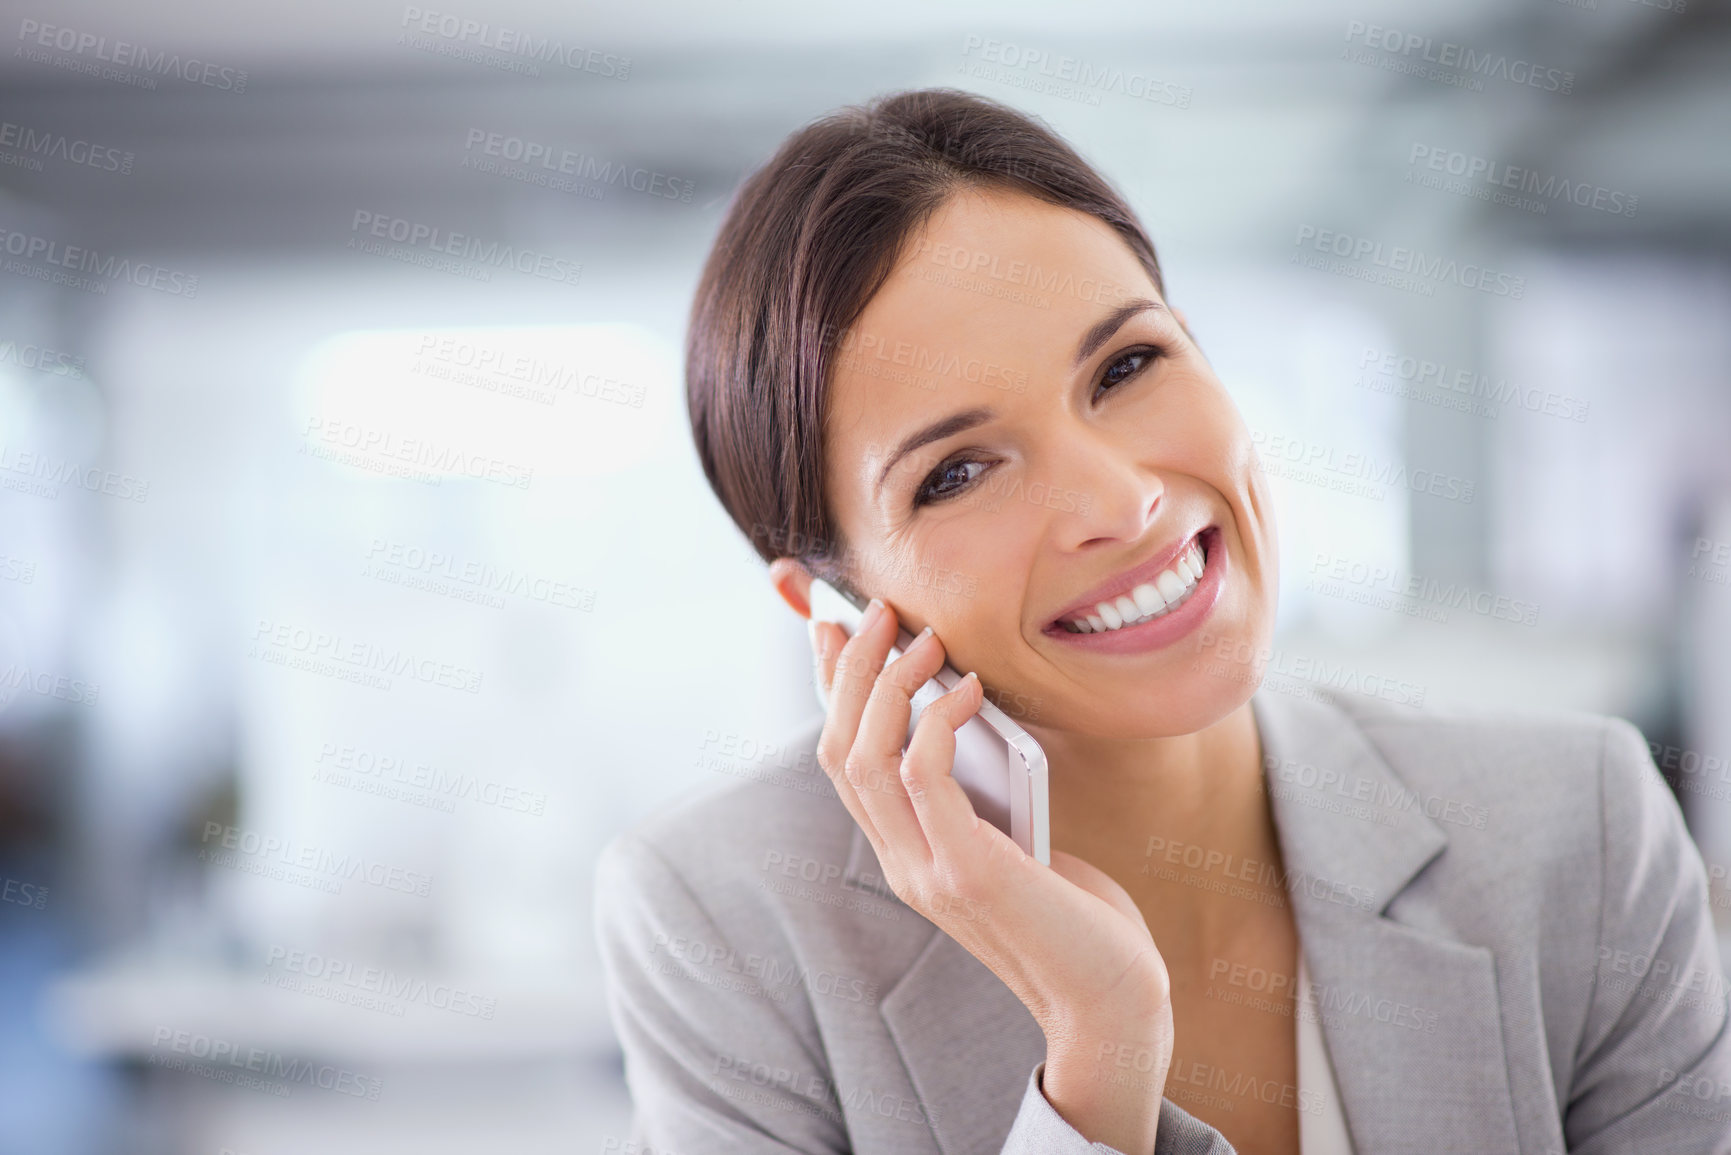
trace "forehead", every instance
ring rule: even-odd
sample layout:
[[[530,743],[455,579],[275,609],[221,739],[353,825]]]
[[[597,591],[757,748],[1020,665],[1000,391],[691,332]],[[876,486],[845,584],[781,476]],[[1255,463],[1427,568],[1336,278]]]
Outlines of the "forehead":
[[[1088,324],[1129,295],[1153,296],[1147,275],[1123,239],[1107,223],[1086,213],[1045,203],[1029,195],[993,189],[964,188],[951,195],[909,239],[890,277],[861,314],[860,324],[917,323],[923,318],[983,328],[1040,326],[1042,322]]]

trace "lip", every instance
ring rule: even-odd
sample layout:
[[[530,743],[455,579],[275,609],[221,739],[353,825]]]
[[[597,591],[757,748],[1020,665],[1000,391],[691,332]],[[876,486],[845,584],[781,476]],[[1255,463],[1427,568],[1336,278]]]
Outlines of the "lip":
[[[1159,574],[1172,566],[1191,544],[1215,527],[1209,525],[1198,529],[1130,570],[1123,572],[1091,589],[1084,597],[1053,616],[1047,626],[1048,630],[1062,619],[1082,617],[1092,612],[1097,604],[1127,593],[1138,585],[1153,582]]]
[[[1219,528],[1211,525],[1143,564],[1096,588],[1093,600],[1081,601],[1056,616],[1042,631],[1046,636],[1064,644],[1105,653],[1139,652],[1164,646],[1187,634],[1209,616],[1222,593],[1228,560]],[[1176,560],[1193,541],[1200,540],[1206,557],[1204,571],[1194,590],[1177,609],[1134,625],[1103,633],[1071,633],[1058,624],[1058,620],[1077,616],[1101,601],[1154,578]]]

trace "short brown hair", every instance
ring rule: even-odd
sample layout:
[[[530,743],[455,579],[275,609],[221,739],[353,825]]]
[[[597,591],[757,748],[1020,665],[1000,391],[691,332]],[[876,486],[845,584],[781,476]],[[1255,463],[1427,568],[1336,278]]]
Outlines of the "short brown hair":
[[[691,310],[686,352],[686,390],[692,431],[706,477],[725,509],[765,560],[793,556],[819,576],[848,586],[847,550],[833,521],[824,485],[824,427],[832,349],[891,273],[908,239],[951,194],[967,187],[1014,191],[1094,216],[1118,232],[1164,296],[1159,264],[1151,241],[1124,199],[1043,122],[988,99],[950,88],[897,92],[831,114],[797,131],[735,193],[701,276]]]

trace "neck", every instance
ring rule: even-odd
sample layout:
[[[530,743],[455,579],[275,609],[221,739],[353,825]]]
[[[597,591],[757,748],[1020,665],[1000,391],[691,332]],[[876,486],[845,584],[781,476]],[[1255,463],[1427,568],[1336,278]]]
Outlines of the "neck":
[[[1217,889],[1226,882],[1280,888],[1281,857],[1262,770],[1262,749],[1251,704],[1247,701],[1213,724],[1191,734],[1147,739],[1111,739],[1060,731],[1043,731],[1039,737],[1048,757],[1052,848],[1082,857],[1118,881],[1142,906],[1158,942],[1163,930],[1180,931],[1199,948],[1231,936],[1254,903],[1221,901]]]

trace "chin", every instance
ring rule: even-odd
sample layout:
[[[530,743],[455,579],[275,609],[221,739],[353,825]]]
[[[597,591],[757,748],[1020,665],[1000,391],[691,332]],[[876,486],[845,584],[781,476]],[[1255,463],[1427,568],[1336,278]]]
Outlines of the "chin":
[[[1180,675],[1167,674],[1139,688],[1120,687],[1120,693],[1101,696],[1087,703],[1069,703],[1066,707],[1042,716],[1038,723],[1021,722],[1038,741],[1042,731],[1067,732],[1110,740],[1131,740],[1174,737],[1204,730],[1223,720],[1251,699],[1260,679],[1230,680],[1226,677],[1187,669]]]
[[[1229,716],[1252,697],[1256,684],[1237,684],[1199,674],[1190,684],[1150,686],[1142,708],[1097,719],[1101,736],[1127,739],[1173,737],[1205,730]]]

